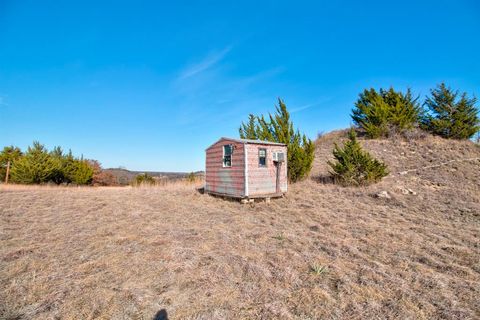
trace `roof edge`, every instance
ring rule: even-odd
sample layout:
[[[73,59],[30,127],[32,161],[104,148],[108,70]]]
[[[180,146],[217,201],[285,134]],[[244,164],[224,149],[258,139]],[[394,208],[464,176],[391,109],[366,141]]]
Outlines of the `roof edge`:
[[[287,146],[286,144],[262,140],[245,139],[233,138],[226,137],[222,137],[212,144],[207,148],[205,150],[209,149],[219,142],[223,140],[227,140],[236,142],[244,144],[261,144],[266,145]]]

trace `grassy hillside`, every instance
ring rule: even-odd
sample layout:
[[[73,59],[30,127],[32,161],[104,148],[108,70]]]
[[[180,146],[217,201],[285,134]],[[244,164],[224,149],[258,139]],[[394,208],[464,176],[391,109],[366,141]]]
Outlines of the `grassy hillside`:
[[[447,141],[433,136],[409,142],[401,140],[360,140],[365,148],[388,164],[392,173],[380,183],[366,188],[343,188],[329,183],[326,161],[330,156],[333,142],[344,139],[344,131],[327,134],[317,141],[317,153],[311,178],[291,186],[286,197],[272,202],[247,205],[199,194],[192,186],[173,185],[166,188],[82,188],[0,187],[0,317],[20,319],[71,318],[152,318],[157,314],[167,314],[172,319],[239,319],[396,318],[429,319],[433,318],[472,319],[480,317],[480,241],[480,148],[469,141]],[[379,191],[387,191],[390,199],[374,197]]]

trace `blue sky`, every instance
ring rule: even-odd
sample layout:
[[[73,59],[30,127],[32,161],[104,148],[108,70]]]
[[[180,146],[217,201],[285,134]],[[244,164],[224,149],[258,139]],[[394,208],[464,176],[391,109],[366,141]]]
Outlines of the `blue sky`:
[[[35,139],[50,147],[57,145],[100,161],[106,167],[124,166],[136,170],[191,171],[204,169],[204,148],[222,136],[238,136],[238,125],[250,114],[273,112],[277,97],[283,98],[291,111],[295,125],[312,138],[319,132],[350,126],[350,109],[363,88],[392,86],[402,90],[408,87],[423,97],[431,87],[442,81],[476,96],[480,95],[480,4],[475,1],[266,1],[190,1],[0,1],[0,146],[13,144],[25,148]]]

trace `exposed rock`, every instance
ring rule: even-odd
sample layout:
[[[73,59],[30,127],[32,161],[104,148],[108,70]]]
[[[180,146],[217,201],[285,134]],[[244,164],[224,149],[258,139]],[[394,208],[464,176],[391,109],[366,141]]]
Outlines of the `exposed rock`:
[[[407,195],[417,195],[417,193],[411,189],[409,188],[402,188],[404,187],[400,188],[400,189],[402,193],[402,194]]]
[[[391,198],[390,194],[387,191],[383,190],[385,191],[381,191],[375,194],[375,197],[380,198],[391,199]]]

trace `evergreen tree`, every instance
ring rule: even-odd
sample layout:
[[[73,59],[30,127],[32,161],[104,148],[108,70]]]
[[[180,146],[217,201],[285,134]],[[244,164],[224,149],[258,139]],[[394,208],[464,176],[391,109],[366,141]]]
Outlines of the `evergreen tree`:
[[[354,186],[367,185],[379,181],[388,174],[387,166],[383,163],[374,158],[367,152],[363,150],[356,138],[355,130],[352,128],[349,132],[348,139],[344,144],[343,148],[339,147],[336,143],[333,152],[336,162],[328,161],[328,165],[333,169],[331,173],[335,181],[340,184],[346,186]]]
[[[406,94],[395,91],[392,87],[388,90],[380,89],[379,92],[372,88],[361,93],[352,112],[352,118],[355,124],[364,129],[367,135],[371,138],[386,137],[392,131],[400,131],[412,129],[418,122],[422,112],[421,108],[417,101],[419,99],[412,96],[410,89],[408,89]]]
[[[3,149],[0,153],[0,182],[6,181],[5,180],[6,172],[8,163],[10,163],[10,168],[12,168],[16,160],[17,160],[22,156],[22,152],[21,151],[18,147],[11,146],[7,146],[3,148]]]
[[[67,182],[67,179],[65,175],[65,167],[64,169],[65,164],[63,151],[60,146],[56,146],[50,153],[51,158],[53,163],[52,172],[50,178],[54,183],[59,184]]]
[[[4,180],[5,176],[5,167],[9,159],[11,164],[11,181],[24,184],[38,184],[52,182],[59,184],[64,183],[87,184],[91,184],[94,171],[93,167],[88,160],[75,158],[70,150],[66,155],[60,147],[55,147],[50,152],[40,143],[35,141],[25,154],[22,154],[19,148],[13,147],[5,147],[0,154],[0,175]]]
[[[257,122],[256,124],[257,118],[252,114],[249,115],[249,120],[247,124],[242,123],[239,130],[240,138],[245,139],[251,139],[256,140],[258,139],[257,132],[258,131],[257,126]]]
[[[295,132],[293,128],[293,124],[290,118],[290,115],[284,102],[280,99],[278,99],[278,104],[276,107],[276,112],[273,116],[269,113],[271,130],[274,135],[275,141],[282,143],[288,144],[295,140]]]
[[[28,147],[28,149],[24,156],[16,160],[11,172],[12,181],[17,183],[28,184],[35,184],[44,183],[50,181],[52,174],[56,167],[56,163],[43,145],[36,141],[35,141],[31,147]]]
[[[260,140],[282,143],[287,144],[287,153],[288,177],[291,182],[295,182],[306,177],[311,169],[314,157],[314,143],[303,134],[295,130],[285,103],[279,98],[275,114],[269,114],[269,120],[266,120],[264,116],[256,116],[250,115],[248,125],[242,124],[239,132],[242,139],[250,136]]]
[[[76,159],[74,162],[74,167],[75,167],[72,178],[72,183],[74,183],[78,185],[87,185],[92,183],[93,176],[94,172],[93,168],[89,163],[88,161],[83,159]]]
[[[62,162],[63,162],[62,168],[64,177],[66,183],[71,183],[74,181],[75,177],[74,178],[77,168],[77,160],[73,155],[71,150],[69,150],[69,152],[63,156]]]
[[[259,140],[277,142],[275,134],[272,127],[271,122],[267,121],[262,114],[261,116],[257,118],[258,122],[258,128],[257,135]]]
[[[480,129],[480,122],[478,114],[478,110],[475,106],[476,98],[468,98],[465,92],[459,97],[458,91],[454,91],[443,83],[436,88],[431,90],[431,97],[426,98],[425,105],[427,109],[422,121],[422,126],[427,130],[434,134],[447,138],[458,139],[468,139],[474,136]]]

